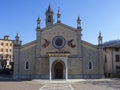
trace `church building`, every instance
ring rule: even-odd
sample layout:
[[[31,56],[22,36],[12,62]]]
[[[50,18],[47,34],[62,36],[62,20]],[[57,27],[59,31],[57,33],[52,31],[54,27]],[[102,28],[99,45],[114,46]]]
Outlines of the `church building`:
[[[30,42],[24,45],[21,45],[20,40],[18,34],[15,41],[14,52],[14,78],[25,79],[31,78],[32,79],[47,79],[51,80],[56,79],[73,79],[92,78],[103,78],[104,76],[104,64],[103,55],[102,42],[102,38],[101,34],[99,34],[98,41],[98,45],[94,45],[90,43],[83,40],[82,39],[82,33],[81,22],[80,17],[78,17],[77,22],[77,27],[75,28],[62,23],[60,19],[61,15],[60,10],[58,10],[57,17],[57,21],[58,22],[54,23],[54,13],[50,6],[50,4],[45,14],[46,16],[46,24],[45,28],[41,28],[41,20],[39,16],[37,20],[36,35],[36,40]]]

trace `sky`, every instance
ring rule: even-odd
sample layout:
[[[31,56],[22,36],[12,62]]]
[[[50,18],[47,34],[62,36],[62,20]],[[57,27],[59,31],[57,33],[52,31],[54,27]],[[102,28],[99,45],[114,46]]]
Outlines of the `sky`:
[[[98,36],[99,32],[101,32],[103,37],[103,42],[109,41],[112,40],[120,39],[120,0],[0,0],[0,36],[1,40],[4,36],[5,35],[9,35],[11,40],[13,40],[16,35],[16,33],[19,33],[20,39],[22,40],[23,44],[27,43],[36,39],[36,30],[35,32],[36,26],[36,21],[38,17],[38,15],[41,19],[41,27],[44,28],[45,26],[45,13],[48,7],[49,3],[50,3],[52,10],[53,8],[54,14],[54,24],[57,21],[56,16],[58,9],[60,6],[61,18],[61,22],[67,25],[71,26],[75,28],[77,27],[77,25],[76,21],[78,16],[80,16],[81,19],[82,33],[83,34],[82,39],[93,44],[97,44],[98,42]]]

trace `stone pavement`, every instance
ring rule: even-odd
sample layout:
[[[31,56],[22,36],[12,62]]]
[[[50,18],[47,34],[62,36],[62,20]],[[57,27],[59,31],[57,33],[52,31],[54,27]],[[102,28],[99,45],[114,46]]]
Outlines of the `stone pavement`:
[[[0,81],[0,90],[39,90],[39,88],[40,88],[45,84],[34,83],[30,81]]]
[[[51,81],[47,80],[35,79],[37,80],[25,81],[11,81],[13,80],[8,81],[4,80],[6,81],[1,81],[0,79],[0,90],[120,90],[120,79],[70,79],[66,81],[67,80],[53,80]]]
[[[60,83],[49,83],[51,84],[46,84],[42,87],[38,90],[74,90],[71,85],[72,84]]]
[[[45,80],[32,80],[39,83],[44,83],[44,85],[38,90],[120,90],[120,80],[118,79],[68,79],[70,80],[65,81],[67,80],[51,80],[53,81]]]

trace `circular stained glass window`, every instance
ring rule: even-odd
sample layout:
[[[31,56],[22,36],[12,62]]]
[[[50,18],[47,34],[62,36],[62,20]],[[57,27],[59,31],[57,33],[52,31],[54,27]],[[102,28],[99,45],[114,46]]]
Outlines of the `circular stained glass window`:
[[[65,43],[65,39],[61,36],[56,36],[55,38],[54,36],[52,43],[53,41],[53,46],[58,49],[60,49],[64,47]]]

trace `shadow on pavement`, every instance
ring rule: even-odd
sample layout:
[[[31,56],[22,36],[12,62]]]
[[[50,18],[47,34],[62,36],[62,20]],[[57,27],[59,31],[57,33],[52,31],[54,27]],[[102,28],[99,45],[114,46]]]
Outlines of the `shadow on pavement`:
[[[120,78],[114,78],[116,79],[113,78],[109,81],[89,81],[84,83],[87,83],[100,86],[104,86],[109,87],[115,89],[119,89],[120,90]]]
[[[11,81],[15,82],[18,81],[16,82],[21,81],[19,82],[24,81],[31,81],[31,79],[14,79],[13,80],[12,75],[0,74],[0,82],[11,82]]]

